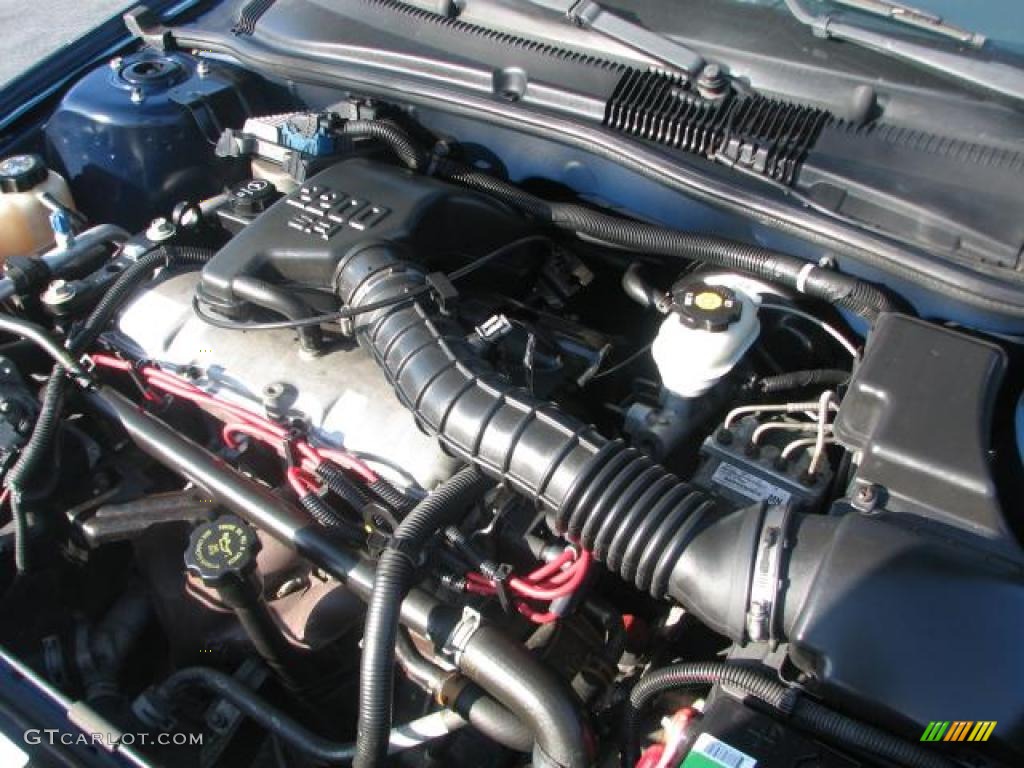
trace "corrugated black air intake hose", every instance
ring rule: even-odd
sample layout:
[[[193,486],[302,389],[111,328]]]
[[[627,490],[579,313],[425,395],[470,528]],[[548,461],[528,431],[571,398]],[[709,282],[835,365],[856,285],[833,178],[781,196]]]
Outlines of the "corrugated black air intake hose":
[[[770,706],[787,717],[797,726],[833,742],[912,768],[952,768],[952,763],[941,756],[929,753],[915,744],[839,713],[800,695],[797,689],[790,688],[756,669],[726,662],[698,662],[673,665],[645,675],[634,687],[625,710],[623,766],[634,766],[639,755],[638,740],[639,719],[643,708],[660,694],[672,690],[706,687],[715,684],[727,685]]]
[[[588,549],[612,571],[658,599],[671,595],[717,631],[740,639],[743,635],[747,591],[761,519],[756,514],[726,513],[715,500],[670,473],[637,450],[603,437],[592,427],[512,386],[482,361],[457,323],[437,311],[429,300],[411,300],[362,314],[355,330],[360,342],[380,364],[399,397],[426,430],[436,435],[448,450],[480,469],[485,474],[536,500],[550,512],[553,527]],[[340,266],[338,292],[346,305],[357,307],[408,294],[425,282],[423,272],[395,256],[385,246],[371,245],[349,256]]]
[[[368,607],[361,660],[358,731],[354,764],[358,768],[381,765],[386,757],[392,714],[391,710],[395,651],[402,601],[413,584],[419,555],[430,538],[440,527],[454,522],[492,486],[493,482],[471,466],[460,471],[440,486],[415,507],[396,529],[378,561],[372,596]]]
[[[27,523],[21,503],[25,484],[44,460],[51,455],[63,412],[63,406],[69,384],[65,368],[57,363],[52,371],[44,393],[40,412],[30,437],[15,463],[4,478],[4,487],[9,490],[15,530],[15,558],[17,573],[23,573],[28,569]],[[73,360],[92,346],[126,301],[142,283],[150,279],[155,271],[162,266],[170,267],[206,264],[215,253],[206,249],[183,247],[163,247],[145,254],[121,273],[96,305],[80,327],[65,344]]]

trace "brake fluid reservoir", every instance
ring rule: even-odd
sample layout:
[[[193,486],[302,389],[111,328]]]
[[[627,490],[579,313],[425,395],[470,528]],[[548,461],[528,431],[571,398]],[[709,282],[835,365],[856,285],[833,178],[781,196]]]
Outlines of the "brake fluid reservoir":
[[[757,299],[727,285],[690,278],[673,285],[670,310],[661,327],[652,347],[652,355],[658,368],[664,389],[680,397],[691,398],[703,394],[732,370],[757,338],[760,328],[757,312],[759,303]]]
[[[73,207],[71,195],[65,180],[58,174],[48,169],[38,155],[26,154],[13,156],[0,161],[0,264],[13,255],[31,255],[53,244],[54,238],[49,222],[50,209],[41,201],[40,196],[47,193],[65,207]]]

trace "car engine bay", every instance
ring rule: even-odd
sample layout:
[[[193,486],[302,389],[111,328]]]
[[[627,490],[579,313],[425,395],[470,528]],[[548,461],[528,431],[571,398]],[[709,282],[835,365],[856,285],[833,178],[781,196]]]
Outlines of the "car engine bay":
[[[914,309],[915,293],[811,250],[784,251],[724,226],[710,208],[678,209],[678,227],[574,191],[568,180],[602,172],[580,166],[511,180],[482,126],[471,135],[432,127],[429,110],[322,86],[314,96],[267,83],[260,71],[193,51],[143,47],[85,75],[62,96],[30,150],[0,164],[5,190],[20,193],[56,171],[70,188],[47,197],[48,247],[7,256],[1,285],[0,442],[4,469],[0,643],[10,685],[53,687],[75,704],[68,721],[119,732],[203,734],[201,745],[138,747],[153,765],[675,766],[888,766],[997,768],[1024,760],[1024,571],[1020,437],[1013,426],[1021,390],[1019,339]],[[618,125],[636,137],[656,131],[633,97],[620,85]],[[934,721],[971,721],[962,744],[925,743]],[[763,172],[790,184],[803,150],[790,144]]]

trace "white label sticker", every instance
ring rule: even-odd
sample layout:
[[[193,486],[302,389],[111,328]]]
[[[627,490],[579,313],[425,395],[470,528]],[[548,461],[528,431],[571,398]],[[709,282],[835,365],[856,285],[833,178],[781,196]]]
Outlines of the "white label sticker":
[[[721,741],[707,733],[701,733],[691,750],[690,754],[698,754],[704,756],[714,763],[725,768],[756,768],[756,760],[742,752]]]
[[[711,477],[712,481],[728,488],[744,496],[753,501],[764,501],[771,505],[779,505],[787,503],[791,497],[790,492],[760,477],[731,464],[723,462],[716,469]]]

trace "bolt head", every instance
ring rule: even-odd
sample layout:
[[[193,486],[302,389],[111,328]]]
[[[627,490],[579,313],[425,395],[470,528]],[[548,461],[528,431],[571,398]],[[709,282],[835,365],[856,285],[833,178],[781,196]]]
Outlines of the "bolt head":
[[[173,224],[167,218],[161,217],[153,220],[147,229],[145,234],[148,239],[154,242],[159,242],[167,239],[173,236],[176,230]]]
[[[141,88],[132,88],[130,94],[130,99],[132,103],[137,104],[141,104],[144,100],[144,94]]]
[[[875,490],[872,486],[863,486],[857,490],[856,495],[857,501],[866,504],[872,503],[876,498],[877,494]]]
[[[199,77],[206,77],[210,72],[210,63],[202,59],[197,65],[196,72]]]
[[[119,56],[110,59],[109,64],[110,69],[115,71],[120,70],[123,63],[123,58]]]
[[[75,291],[74,286],[69,284],[64,279],[59,279],[50,282],[42,297],[43,302],[47,304],[57,304],[68,300],[75,296]]]

